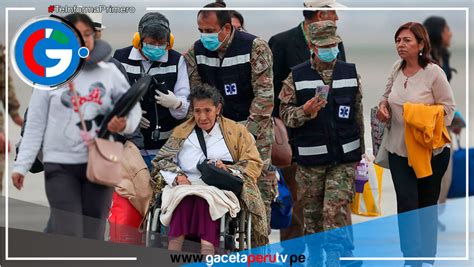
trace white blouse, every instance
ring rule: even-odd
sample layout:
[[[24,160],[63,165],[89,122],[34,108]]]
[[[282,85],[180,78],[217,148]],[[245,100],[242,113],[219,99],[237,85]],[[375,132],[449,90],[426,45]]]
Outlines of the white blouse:
[[[403,116],[403,104],[407,102],[416,103],[421,103],[429,105],[443,105],[445,112],[445,125],[450,125],[454,114],[455,104],[453,93],[449,83],[443,70],[437,64],[429,63],[424,69],[420,69],[415,75],[407,78],[401,70],[395,75],[390,93],[387,98],[391,109],[391,127],[387,134],[386,149],[390,152],[403,157],[407,157],[407,151],[405,141],[405,130]],[[433,151],[436,154],[441,151]],[[404,83],[408,84],[405,89]]]
[[[175,160],[177,164],[186,175],[192,184],[203,184],[201,178],[201,174],[197,168],[197,164],[205,160],[206,158],[200,146],[195,129],[185,141]],[[227,147],[218,123],[216,122],[212,130],[208,134],[205,130],[203,133],[209,161],[210,160],[233,161],[232,157]],[[178,173],[175,173],[161,170],[160,172],[168,185],[172,185]]]

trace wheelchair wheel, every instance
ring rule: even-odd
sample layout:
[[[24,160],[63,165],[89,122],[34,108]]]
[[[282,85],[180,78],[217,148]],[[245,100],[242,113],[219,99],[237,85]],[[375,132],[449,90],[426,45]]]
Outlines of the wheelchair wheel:
[[[158,194],[155,201],[151,206],[146,216],[145,243],[146,247],[154,247],[163,248],[167,247],[166,240],[167,235],[166,231],[167,229],[161,223],[159,219],[161,212],[161,194]]]

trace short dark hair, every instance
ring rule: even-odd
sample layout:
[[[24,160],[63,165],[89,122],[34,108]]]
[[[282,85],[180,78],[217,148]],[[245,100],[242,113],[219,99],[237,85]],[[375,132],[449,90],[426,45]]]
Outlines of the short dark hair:
[[[214,10],[200,10],[197,15],[198,17],[202,14],[203,17],[207,17],[209,14],[214,13],[216,14],[219,25],[221,28],[225,26],[224,25],[228,23],[231,24],[231,12],[228,10],[218,10],[220,11]],[[221,2],[216,2],[205,5],[204,8],[221,8],[226,7],[225,3]]]
[[[306,20],[310,20],[314,17],[317,12],[318,11],[307,10],[303,10],[303,15],[305,19]]]
[[[72,24],[74,25],[80,22],[84,23],[87,26],[93,31],[96,32],[95,26],[93,21],[92,20],[88,15],[81,13],[72,13],[65,16],[64,19],[68,21]]]
[[[423,42],[424,45],[422,51],[422,55],[418,57],[418,64],[424,69],[429,63],[434,62],[430,58],[431,46],[429,37],[425,28],[422,24],[415,22],[407,22],[398,28],[394,36],[394,40],[396,41],[401,31],[405,30],[409,30],[415,37],[418,43]],[[403,60],[401,66],[402,70],[406,66],[406,62],[407,61]]]
[[[242,29],[246,30],[245,29],[244,24],[244,18],[241,13],[235,10],[231,10],[230,13],[231,11],[231,18],[234,17],[238,19],[241,25]]]
[[[217,107],[220,104],[224,105],[224,101],[222,96],[218,90],[214,87],[208,84],[204,84],[196,86],[191,90],[191,91],[188,97],[188,99],[190,102],[191,106],[193,105],[193,101],[196,100],[208,100],[206,99],[212,100],[213,104]]]

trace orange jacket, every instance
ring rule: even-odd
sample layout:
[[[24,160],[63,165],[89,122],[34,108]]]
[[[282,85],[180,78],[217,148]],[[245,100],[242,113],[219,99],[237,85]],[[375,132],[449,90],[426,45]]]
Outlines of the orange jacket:
[[[447,129],[444,123],[444,109],[442,105],[432,105],[430,106],[423,104],[404,103],[403,108],[403,113],[405,129],[405,140],[409,166],[412,166],[418,179],[432,175],[431,160],[433,149],[441,148],[447,143],[451,142]]]

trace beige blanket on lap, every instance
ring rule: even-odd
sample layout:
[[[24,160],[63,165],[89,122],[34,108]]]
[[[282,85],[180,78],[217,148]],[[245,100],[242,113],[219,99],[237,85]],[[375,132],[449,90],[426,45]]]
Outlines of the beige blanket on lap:
[[[167,226],[169,225],[174,211],[184,197],[192,195],[195,195],[206,200],[209,205],[209,212],[212,219],[214,221],[224,216],[228,211],[231,217],[235,218],[240,210],[239,200],[238,199],[233,192],[219,189],[213,186],[205,185],[194,185],[180,185],[172,187],[168,185],[164,187],[162,195],[162,211],[160,216],[160,220],[163,225]]]

